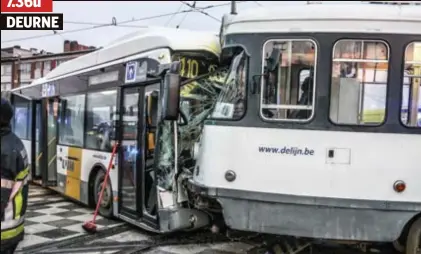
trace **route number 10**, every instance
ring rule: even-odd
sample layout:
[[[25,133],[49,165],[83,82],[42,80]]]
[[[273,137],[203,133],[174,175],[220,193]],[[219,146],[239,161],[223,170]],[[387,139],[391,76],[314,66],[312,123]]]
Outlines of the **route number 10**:
[[[181,66],[180,75],[185,78],[193,78],[198,76],[199,74],[199,64],[197,60],[193,59],[187,59],[184,57],[183,56],[180,60]]]

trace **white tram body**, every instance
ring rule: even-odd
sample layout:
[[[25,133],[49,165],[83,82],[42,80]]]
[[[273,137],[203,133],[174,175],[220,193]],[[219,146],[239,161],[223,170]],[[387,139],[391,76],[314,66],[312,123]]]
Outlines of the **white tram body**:
[[[400,118],[401,99],[404,54],[406,46],[414,42],[410,62],[413,73],[414,91],[421,91],[419,81],[421,65],[421,6],[393,6],[362,4],[312,4],[296,6],[290,5],[268,9],[255,9],[234,15],[225,16],[221,31],[224,47],[241,46],[248,56],[249,67],[246,74],[248,86],[247,109],[241,118],[227,121],[222,119],[205,122],[202,136],[197,148],[197,163],[190,185],[198,192],[219,201],[226,224],[233,229],[323,239],[390,242],[396,240],[410,223],[421,216],[421,130],[419,126],[405,127]],[[282,42],[307,40],[314,45],[314,69],[313,106],[295,106],[313,111],[307,120],[270,119],[262,113],[265,108],[280,110],[294,108],[278,103],[263,103],[264,80],[256,81],[256,77],[263,72],[267,45],[276,40]],[[350,107],[361,93],[346,89],[346,84],[352,85],[355,80],[348,77],[338,78],[339,85],[346,93],[335,99],[330,86],[334,84],[332,65],[332,52],[339,40],[353,40],[366,42],[379,41],[387,45],[380,50],[385,57],[368,57],[365,66],[365,76],[373,76],[373,83],[381,83],[385,96],[382,120],[373,125],[360,125],[349,115],[358,115]],[[332,114],[343,120],[343,124],[334,123]],[[419,101],[416,107],[421,108],[421,95],[411,95]],[[395,189],[402,182],[407,188],[400,192]],[[260,88],[260,94],[252,91],[253,84]],[[330,108],[334,103],[339,108],[336,112]],[[371,66],[373,59],[379,59],[375,67]],[[280,64],[286,60],[281,56]]]

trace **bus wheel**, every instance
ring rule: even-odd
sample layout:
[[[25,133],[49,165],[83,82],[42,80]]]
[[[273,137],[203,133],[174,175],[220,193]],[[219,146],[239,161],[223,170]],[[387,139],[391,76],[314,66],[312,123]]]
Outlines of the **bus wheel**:
[[[107,218],[111,218],[113,215],[113,199],[112,190],[110,182],[110,180],[109,179],[103,195],[99,210],[99,214]],[[100,169],[96,175],[94,183],[94,194],[95,206],[98,202],[99,196],[102,188],[102,184],[104,181],[105,177],[105,173],[101,170]]]
[[[407,254],[421,254],[421,217],[420,217],[412,224],[407,238],[406,253]]]

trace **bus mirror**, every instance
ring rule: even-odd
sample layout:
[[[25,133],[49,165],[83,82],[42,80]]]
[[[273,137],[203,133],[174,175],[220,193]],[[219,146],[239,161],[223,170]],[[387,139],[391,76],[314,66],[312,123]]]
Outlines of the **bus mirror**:
[[[161,120],[170,120],[175,121],[179,119],[179,115],[180,88],[181,78],[179,74],[180,66],[180,62],[173,62],[164,77],[162,84],[162,92],[161,103],[162,107]]]

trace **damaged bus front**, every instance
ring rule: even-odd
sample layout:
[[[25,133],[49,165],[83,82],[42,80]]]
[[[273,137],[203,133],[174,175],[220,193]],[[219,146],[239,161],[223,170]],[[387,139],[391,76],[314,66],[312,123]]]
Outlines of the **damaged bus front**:
[[[160,123],[158,127],[159,139],[157,143],[156,171],[161,200],[171,200],[167,206],[177,207],[177,211],[186,208],[192,216],[183,219],[187,223],[195,223],[195,228],[213,223],[219,224],[220,210],[218,203],[212,200],[206,200],[195,192],[190,192],[187,186],[189,179],[201,169],[195,166],[200,147],[199,142],[201,138],[204,121],[210,121],[219,119],[232,120],[241,118],[245,112],[246,82],[248,59],[246,52],[240,47],[231,47],[223,50],[220,67],[213,72],[186,81],[182,81],[179,74],[180,62],[173,62],[162,83]],[[172,197],[164,197],[167,193],[171,193]],[[206,214],[206,216],[196,216],[197,214]],[[204,155],[207,151],[200,151]],[[195,215],[190,211],[197,211]]]

